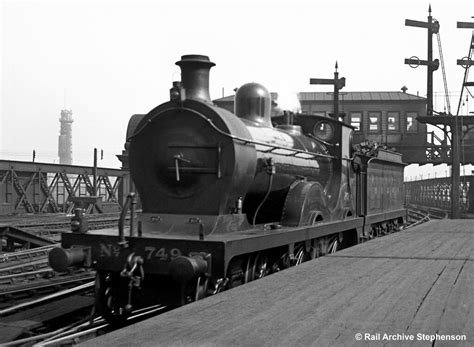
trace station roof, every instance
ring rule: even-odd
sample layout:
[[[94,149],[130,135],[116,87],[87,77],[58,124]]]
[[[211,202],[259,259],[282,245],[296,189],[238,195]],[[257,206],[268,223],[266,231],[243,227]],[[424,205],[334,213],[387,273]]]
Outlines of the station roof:
[[[414,101],[418,101],[422,102],[426,101],[426,98],[399,91],[367,91],[365,92],[340,92],[340,101]],[[300,101],[323,101],[332,102],[333,98],[333,92],[301,92],[297,93]],[[233,95],[213,100],[219,102],[234,102],[234,95]],[[278,93],[271,93],[273,101],[278,99]]]
[[[340,92],[340,100],[349,101],[425,101],[426,98],[406,93],[395,91],[373,91],[369,92]],[[333,101],[333,93],[321,92],[300,92],[299,97],[300,101]]]

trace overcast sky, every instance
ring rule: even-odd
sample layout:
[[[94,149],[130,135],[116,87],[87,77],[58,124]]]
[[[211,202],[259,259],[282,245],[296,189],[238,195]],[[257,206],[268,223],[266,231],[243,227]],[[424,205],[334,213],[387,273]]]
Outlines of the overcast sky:
[[[122,151],[128,118],[134,113],[145,113],[167,100],[172,81],[179,79],[179,68],[174,64],[184,54],[207,54],[216,65],[211,71],[211,98],[232,94],[234,88],[251,81],[262,83],[271,91],[330,91],[330,86],[309,86],[309,77],[332,78],[336,59],[341,77],[346,77],[346,86],[343,91],[399,91],[402,86],[408,86],[408,93],[426,95],[426,68],[413,69],[402,62],[413,55],[426,60],[426,29],[404,26],[405,19],[427,21],[429,1],[290,1],[174,1],[120,1],[89,2],[1,1],[1,82],[0,159],[30,160],[33,148],[37,153],[37,161],[58,162],[57,151],[60,111],[64,108],[73,110],[73,157],[75,165],[92,164],[93,147],[104,149],[105,157],[100,166],[119,167],[120,163],[114,156]],[[440,31],[450,92],[459,93],[464,69],[456,65],[456,60],[468,55],[471,30],[456,28],[456,21],[474,21],[474,1],[431,1],[432,14],[441,24]],[[435,75],[435,91],[441,95],[443,86],[440,69]],[[442,99],[437,98],[436,110],[442,111],[444,106]],[[434,36],[435,57],[438,57],[436,36]],[[453,109],[457,104],[457,96],[451,99]]]

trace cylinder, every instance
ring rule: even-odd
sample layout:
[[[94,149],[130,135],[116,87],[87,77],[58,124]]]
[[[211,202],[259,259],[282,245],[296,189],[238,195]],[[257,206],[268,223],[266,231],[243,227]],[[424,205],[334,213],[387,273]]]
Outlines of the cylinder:
[[[81,266],[86,259],[86,253],[83,248],[73,248],[65,249],[58,247],[51,250],[48,256],[49,260],[49,264],[54,270],[58,272],[62,272],[66,271],[68,267],[77,266]]]

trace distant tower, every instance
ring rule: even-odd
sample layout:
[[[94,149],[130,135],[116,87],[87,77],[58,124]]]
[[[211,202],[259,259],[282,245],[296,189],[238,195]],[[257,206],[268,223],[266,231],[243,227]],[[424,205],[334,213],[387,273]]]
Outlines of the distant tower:
[[[61,111],[60,124],[60,133],[58,141],[58,147],[59,163],[68,165],[72,164],[72,125],[73,121],[72,116],[72,111],[65,109]]]

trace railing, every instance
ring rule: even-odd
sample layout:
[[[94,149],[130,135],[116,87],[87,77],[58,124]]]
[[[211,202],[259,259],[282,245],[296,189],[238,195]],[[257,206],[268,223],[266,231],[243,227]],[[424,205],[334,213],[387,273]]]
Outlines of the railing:
[[[406,203],[442,209],[448,211],[451,209],[451,189],[452,185],[450,176],[445,178],[438,178],[415,181],[405,182],[406,199]],[[461,213],[474,213],[474,184],[474,176],[462,176],[459,188],[460,194],[459,204]]]
[[[129,191],[129,172],[118,169],[102,168],[97,168],[96,191],[94,191],[94,175],[92,167],[27,162],[0,160],[0,215],[20,213],[51,213],[72,212],[75,207],[75,198],[96,196],[101,203],[103,212],[119,211]]]

